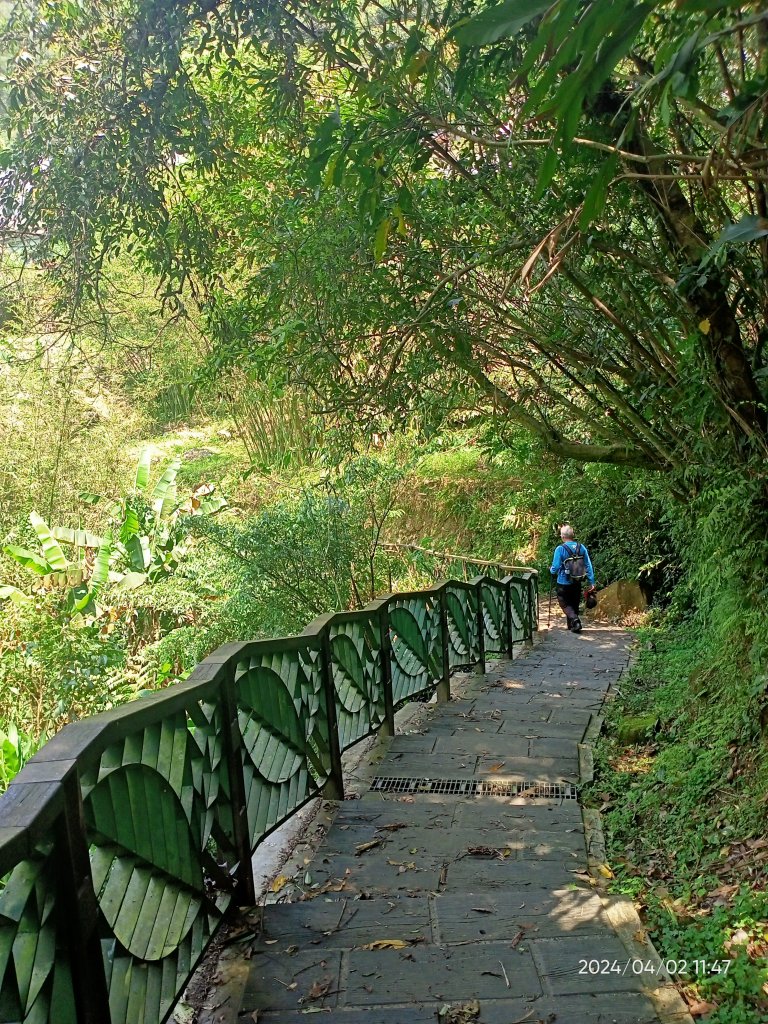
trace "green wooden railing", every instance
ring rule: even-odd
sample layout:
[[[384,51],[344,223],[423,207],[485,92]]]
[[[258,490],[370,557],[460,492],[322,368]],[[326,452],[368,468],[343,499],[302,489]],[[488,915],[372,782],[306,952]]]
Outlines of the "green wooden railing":
[[[318,794],[343,799],[341,753],[376,731],[394,732],[394,711],[412,698],[435,691],[446,700],[451,672],[460,667],[481,666],[489,654],[511,655],[515,643],[531,640],[538,621],[536,573],[526,570],[502,577],[444,582],[424,591],[392,594],[357,610],[317,618],[300,636],[224,645],[200,664],[186,681],[114,710],[64,727],[23,769],[0,800],[0,1024],[156,1024],[167,1019],[231,903],[254,901],[251,853],[268,834]]]

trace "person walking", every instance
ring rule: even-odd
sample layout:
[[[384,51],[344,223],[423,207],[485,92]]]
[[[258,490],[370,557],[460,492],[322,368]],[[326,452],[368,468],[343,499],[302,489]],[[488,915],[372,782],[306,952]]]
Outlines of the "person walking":
[[[575,535],[573,527],[565,523],[560,530],[561,543],[555,550],[550,571],[556,582],[557,601],[566,616],[569,631],[580,632],[583,627],[578,613],[582,594],[582,585],[585,578],[589,581],[588,595],[595,587],[594,571],[586,546],[575,540]]]

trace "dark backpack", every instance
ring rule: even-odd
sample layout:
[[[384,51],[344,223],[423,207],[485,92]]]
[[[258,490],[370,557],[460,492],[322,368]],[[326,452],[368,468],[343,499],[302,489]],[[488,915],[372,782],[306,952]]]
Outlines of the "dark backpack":
[[[575,552],[566,544],[562,545],[570,555],[563,560],[563,570],[569,578],[571,582],[580,582],[587,576],[585,560],[582,547],[577,541]]]

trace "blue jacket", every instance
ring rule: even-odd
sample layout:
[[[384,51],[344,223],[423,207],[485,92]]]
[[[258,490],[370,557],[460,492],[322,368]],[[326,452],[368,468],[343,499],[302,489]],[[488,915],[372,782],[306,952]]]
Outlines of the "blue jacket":
[[[577,552],[577,545],[579,553],[583,554],[588,581],[595,586],[594,572],[587,548],[582,542],[567,541],[560,544],[554,552],[553,561],[550,571],[553,575],[557,575],[557,584],[566,585],[571,582],[570,577],[564,572],[564,561]]]

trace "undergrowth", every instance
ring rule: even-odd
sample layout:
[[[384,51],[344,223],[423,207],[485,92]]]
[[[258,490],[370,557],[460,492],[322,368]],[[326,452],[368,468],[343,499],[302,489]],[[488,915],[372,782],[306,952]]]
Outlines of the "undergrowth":
[[[595,782],[589,787],[588,800],[603,811],[609,859],[616,876],[613,887],[636,900],[663,960],[686,961],[687,973],[679,971],[677,980],[693,1014],[715,1024],[751,1024],[768,1020],[768,760],[765,733],[765,678],[755,671],[747,652],[755,648],[738,628],[725,637],[702,630],[700,620],[691,620],[640,630],[638,660],[606,708],[606,735],[597,745]]]

